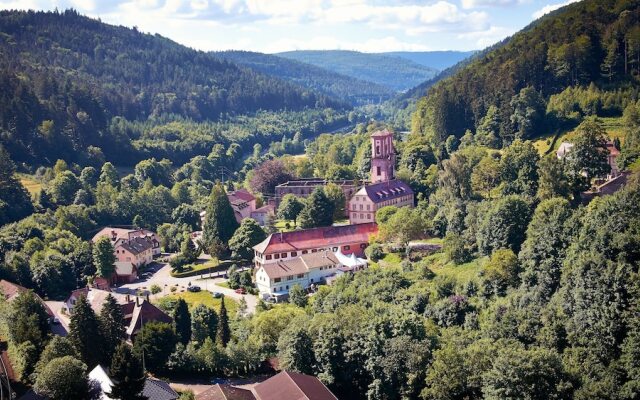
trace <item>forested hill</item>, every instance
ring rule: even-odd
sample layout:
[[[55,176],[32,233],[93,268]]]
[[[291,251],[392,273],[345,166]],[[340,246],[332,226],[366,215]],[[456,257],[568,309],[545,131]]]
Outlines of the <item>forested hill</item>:
[[[231,116],[263,110],[303,110],[309,108],[345,108],[346,104],[315,93],[288,82],[241,67],[207,53],[193,50],[158,35],[143,34],[134,29],[109,25],[80,15],[71,9],[63,12],[30,12],[0,11],[0,141],[9,151],[16,162],[38,162],[46,157],[71,159],[91,146],[99,147],[108,155],[121,153],[128,149],[128,138],[108,129],[114,117],[139,121],[180,117],[196,121],[214,121]]]
[[[548,124],[568,122],[576,115],[621,114],[626,102],[636,100],[640,68],[640,0],[585,0],[564,7],[539,19],[506,41],[480,56],[448,78],[439,82],[431,88],[428,95],[420,101],[413,122],[413,131],[428,136],[436,146],[451,134],[460,137],[468,130],[472,132],[478,131],[491,138],[483,138],[480,142],[500,141],[506,143],[518,137],[525,139],[555,127]],[[562,93],[566,88],[586,87],[590,85],[594,104],[582,104],[588,99],[569,98],[571,93]],[[548,104],[551,112],[545,119]]]
[[[354,105],[377,103],[388,99],[393,96],[395,92],[386,86],[344,75],[313,65],[283,57],[255,52],[239,51],[214,52],[215,57],[223,58],[260,72],[292,82],[304,87],[344,101]]]
[[[473,55],[476,51],[430,51],[416,52],[401,51],[397,52],[392,52],[378,53],[385,56],[397,57],[409,60],[422,65],[442,71],[452,66]]]
[[[437,70],[403,58],[378,54],[363,53],[354,51],[334,50],[308,51],[294,51],[279,53],[275,55],[314,65],[341,74],[375,83],[396,91],[403,91],[411,88],[431,78],[437,74]]]

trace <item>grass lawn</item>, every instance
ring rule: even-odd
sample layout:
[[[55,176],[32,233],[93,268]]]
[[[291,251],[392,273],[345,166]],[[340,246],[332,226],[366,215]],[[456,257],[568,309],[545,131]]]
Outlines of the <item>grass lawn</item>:
[[[230,289],[228,282],[219,282],[215,284],[217,285],[216,286],[222,287],[225,288]]]
[[[180,298],[184,299],[187,303],[190,309],[191,309],[200,304],[204,304],[206,306],[215,309],[218,313],[220,309],[221,299],[217,299],[213,297],[211,292],[203,290],[202,291],[194,293],[186,291],[184,292],[171,294],[154,301],[159,304]],[[239,304],[233,299],[229,297],[225,297],[225,305],[227,309],[228,315],[235,315]]]
[[[278,220],[275,224],[276,230],[286,232],[295,230],[295,221],[283,220]],[[287,227],[287,224],[289,224],[289,227]]]
[[[447,262],[445,258],[445,254],[440,252],[425,258],[430,263],[430,268],[436,275],[449,276],[453,277],[461,284],[477,279],[479,274],[487,260],[487,257],[477,258],[467,263],[456,265],[450,262]]]
[[[563,141],[571,141],[572,137],[575,136],[575,130],[561,132],[555,143],[553,140],[555,134],[546,134],[537,138],[532,143],[542,157],[549,149],[552,144],[553,146],[553,150],[557,150],[557,149]],[[621,117],[604,117],[597,119],[603,126],[607,133],[607,136],[611,139],[619,138],[622,143],[624,140],[624,134]]]
[[[197,263],[185,266],[182,272],[178,273],[171,272],[172,276],[176,277],[197,276],[199,272],[202,273],[208,273],[210,269],[214,269],[213,273],[217,267],[225,268],[231,265],[226,262],[220,263],[220,261],[214,258],[201,263]]]
[[[378,261],[378,264],[384,267],[392,267],[399,266],[402,260],[402,256],[400,254],[396,253],[387,253],[382,259]]]
[[[31,195],[34,195],[40,192],[42,188],[42,184],[39,182],[33,179],[31,176],[23,174],[18,174],[18,177],[21,183],[27,190]]]

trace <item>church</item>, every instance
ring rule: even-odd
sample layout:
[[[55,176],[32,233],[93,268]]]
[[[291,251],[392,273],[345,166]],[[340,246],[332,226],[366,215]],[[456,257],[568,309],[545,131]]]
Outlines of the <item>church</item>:
[[[405,206],[414,207],[414,194],[409,185],[395,178],[395,171],[396,155],[393,143],[393,133],[387,130],[374,132],[371,137],[372,154],[371,163],[371,181],[359,189],[349,200],[348,208],[349,220],[351,224],[358,224],[375,222],[376,211],[385,206],[393,206],[400,207]]]

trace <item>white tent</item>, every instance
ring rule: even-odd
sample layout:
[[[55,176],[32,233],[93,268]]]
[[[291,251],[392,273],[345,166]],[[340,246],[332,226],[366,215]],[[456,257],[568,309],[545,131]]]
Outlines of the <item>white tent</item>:
[[[355,254],[345,255],[339,249],[335,254],[339,262],[344,266],[350,269],[354,270],[358,270],[366,268],[368,264],[367,260],[362,258],[358,258]]]

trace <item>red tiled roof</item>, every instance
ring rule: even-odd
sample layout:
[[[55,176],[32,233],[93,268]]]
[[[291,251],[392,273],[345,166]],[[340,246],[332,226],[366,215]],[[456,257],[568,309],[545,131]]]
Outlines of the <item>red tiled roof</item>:
[[[0,294],[4,295],[5,300],[11,300],[16,297],[21,293],[27,291],[28,289],[16,284],[10,282],[5,280],[0,280]]]
[[[196,396],[196,400],[255,400],[254,396],[250,390],[239,388],[226,384],[216,384],[211,388],[201,393]]]
[[[131,240],[120,243],[115,247],[120,247],[126,250],[132,254],[135,255],[143,253],[143,252],[153,248],[153,244],[152,241],[146,238],[138,238],[136,237]]]
[[[231,202],[232,198],[239,199],[248,202],[255,200],[255,197],[245,189],[242,189],[230,192],[227,195]]]
[[[305,399],[312,400],[337,400],[337,397],[323,384],[316,377],[292,372],[284,371],[255,386],[252,391],[257,400],[301,400]]]
[[[377,233],[378,229],[376,223],[367,223],[363,224],[323,227],[295,231],[277,233],[269,235],[265,240],[254,247],[254,250],[266,254],[317,248],[323,248],[337,246],[354,243],[367,243],[370,236]]]

